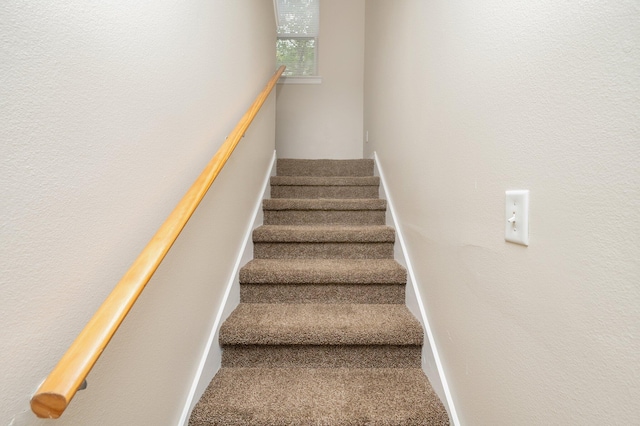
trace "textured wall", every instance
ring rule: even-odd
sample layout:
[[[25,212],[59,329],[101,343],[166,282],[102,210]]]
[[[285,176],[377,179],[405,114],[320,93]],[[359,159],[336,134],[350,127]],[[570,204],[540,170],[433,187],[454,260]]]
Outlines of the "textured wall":
[[[30,396],[164,220],[273,73],[275,33],[272,1],[264,0],[216,1],[124,1],[90,2],[76,0],[63,2],[11,1],[0,3],[0,325],[0,425],[42,424],[27,409]],[[275,100],[273,96],[201,206],[90,375],[88,389],[79,393],[57,425],[176,425],[229,273],[274,148]]]
[[[386,173],[425,302],[461,419],[464,425],[572,425],[637,424],[640,413],[640,285],[640,51],[640,5],[637,1],[519,2],[500,0],[464,1],[368,0],[366,5],[365,126],[371,141],[365,145],[365,156],[376,150]],[[531,242],[529,248],[504,242],[504,190],[531,189]]]
[[[322,0],[321,5],[319,45],[319,73],[322,77],[322,83],[318,85],[284,84],[278,86],[276,147],[280,158],[362,158],[362,144],[364,49],[364,0]]]

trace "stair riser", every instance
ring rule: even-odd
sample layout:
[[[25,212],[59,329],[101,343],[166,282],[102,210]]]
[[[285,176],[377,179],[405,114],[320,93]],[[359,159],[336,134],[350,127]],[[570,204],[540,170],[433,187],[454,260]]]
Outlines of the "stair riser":
[[[366,284],[362,285],[354,284],[240,284],[240,300],[244,303],[330,303],[379,304],[403,304],[405,300],[405,286],[394,284]]]
[[[277,163],[277,175],[282,176],[373,176],[373,160],[306,160],[284,159],[279,159]]]
[[[271,198],[288,198],[303,199],[324,198],[347,199],[351,198],[362,199],[374,199],[379,197],[379,186],[289,186],[271,185]]]
[[[333,259],[337,258],[356,259],[389,259],[393,258],[393,243],[268,243],[254,242],[254,258],[259,259],[299,259],[308,258]]]
[[[385,211],[370,210],[352,211],[342,211],[310,210],[303,211],[299,210],[264,210],[264,224],[267,225],[385,225]]]
[[[340,346],[280,345],[275,346],[263,345],[230,345],[223,347],[222,358],[222,367],[235,367],[290,368],[294,367],[315,368],[420,368],[421,362],[421,346],[400,346],[382,345],[378,346],[370,345],[365,346],[349,345]]]

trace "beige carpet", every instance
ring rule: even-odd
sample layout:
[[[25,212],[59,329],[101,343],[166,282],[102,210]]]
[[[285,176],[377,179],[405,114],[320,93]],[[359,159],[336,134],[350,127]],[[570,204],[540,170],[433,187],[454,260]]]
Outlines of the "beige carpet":
[[[263,201],[265,224],[253,232],[254,258],[240,270],[241,303],[220,328],[219,340],[223,349],[222,366],[191,414],[189,425],[449,425],[448,415],[421,369],[421,350],[424,334],[420,324],[404,305],[406,272],[393,258],[394,230],[385,225],[386,201],[378,199],[379,178],[373,177],[373,160],[307,160],[279,159],[277,166],[278,175],[271,179],[272,199]]]

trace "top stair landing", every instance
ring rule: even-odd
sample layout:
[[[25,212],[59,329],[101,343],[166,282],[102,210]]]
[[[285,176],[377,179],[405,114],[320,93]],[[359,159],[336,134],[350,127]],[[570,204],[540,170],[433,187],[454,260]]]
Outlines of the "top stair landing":
[[[338,160],[319,159],[317,160],[295,159],[278,159],[277,170],[278,176],[305,176],[328,177],[354,177],[373,176],[373,171],[374,163],[372,159]]]

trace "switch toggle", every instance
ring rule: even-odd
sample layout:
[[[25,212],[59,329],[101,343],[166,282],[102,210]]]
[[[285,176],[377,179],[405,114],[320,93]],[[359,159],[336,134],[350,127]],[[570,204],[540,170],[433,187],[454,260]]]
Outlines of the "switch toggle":
[[[529,190],[513,190],[511,191],[506,191],[505,214],[505,240],[509,242],[520,244],[527,246],[529,245]]]

